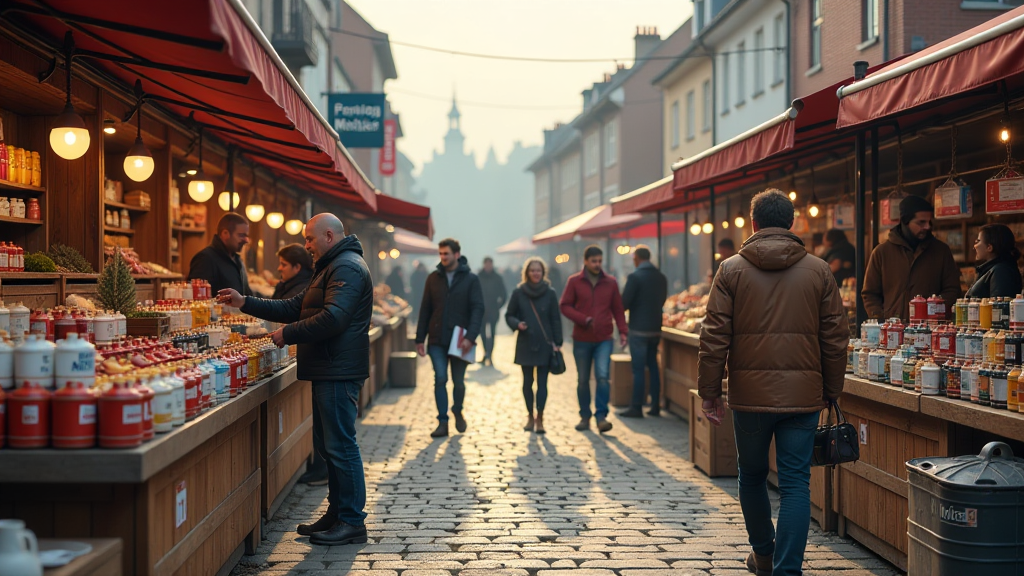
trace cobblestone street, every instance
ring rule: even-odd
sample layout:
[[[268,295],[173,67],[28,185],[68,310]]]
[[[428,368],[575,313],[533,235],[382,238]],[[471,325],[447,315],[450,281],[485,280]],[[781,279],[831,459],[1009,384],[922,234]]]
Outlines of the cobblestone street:
[[[471,366],[465,409],[469,432],[435,440],[428,436],[436,423],[429,362],[420,361],[418,388],[384,390],[358,427],[367,476],[369,544],[338,547],[313,546],[294,531],[298,523],[315,521],[326,508],[326,487],[297,486],[267,529],[257,555],[244,557],[233,574],[349,574],[365,576],[529,575],[626,576],[748,574],[741,561],[749,551],[733,478],[711,480],[688,463],[687,423],[671,414],[635,421],[610,418],[615,428],[606,434],[576,432],[572,426],[578,421],[572,355],[567,352],[568,372],[550,380],[545,436],[526,432],[519,367],[512,364],[513,337],[505,334],[497,339],[497,368]],[[804,574],[891,575],[897,571],[854,542],[815,530],[810,535]]]

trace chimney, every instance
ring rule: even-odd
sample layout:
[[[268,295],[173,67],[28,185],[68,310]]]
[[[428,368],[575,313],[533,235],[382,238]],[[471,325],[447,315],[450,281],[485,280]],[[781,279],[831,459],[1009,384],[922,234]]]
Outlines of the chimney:
[[[589,108],[591,103],[592,97],[593,91],[594,93],[594,88],[590,88],[582,91],[583,103],[583,109],[585,110]]]
[[[639,61],[653,51],[660,44],[661,39],[656,26],[638,26],[636,29],[636,34],[634,38],[635,42],[635,60]]]

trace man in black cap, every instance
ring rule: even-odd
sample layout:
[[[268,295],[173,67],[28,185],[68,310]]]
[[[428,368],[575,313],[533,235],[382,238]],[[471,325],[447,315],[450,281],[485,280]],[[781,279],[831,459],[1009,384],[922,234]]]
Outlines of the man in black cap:
[[[909,320],[909,304],[911,299],[918,295],[926,296],[939,295],[945,300],[947,317],[960,294],[960,273],[949,246],[932,236],[933,207],[925,198],[911,195],[904,198],[900,203],[900,224],[889,231],[888,240],[876,247],[872,253],[867,268],[862,293],[864,305],[869,318],[884,319],[898,317],[905,322]]]

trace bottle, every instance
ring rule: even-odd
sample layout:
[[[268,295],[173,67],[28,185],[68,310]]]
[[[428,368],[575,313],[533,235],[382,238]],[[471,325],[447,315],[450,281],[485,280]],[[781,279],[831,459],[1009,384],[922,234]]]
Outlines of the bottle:
[[[9,261],[8,248],[6,242],[0,242],[0,272],[5,272],[9,271]]]
[[[905,345],[893,356],[890,362],[889,373],[890,376],[889,383],[895,386],[902,386],[903,369],[906,358],[907,350],[908,346]]]
[[[911,390],[915,389],[915,374],[917,370],[918,358],[910,358],[905,361],[903,366],[902,387],[905,389]]]
[[[954,318],[954,325],[959,328],[965,326],[967,321],[967,307],[965,298],[961,298],[956,301],[954,308],[955,313]]]
[[[968,360],[963,363],[961,368],[960,391],[959,398],[966,401],[971,401],[974,386],[973,375],[973,364]]]
[[[1010,305],[1010,328],[1013,330],[1019,330],[1024,329],[1024,295],[1018,294],[1012,301]]]
[[[0,181],[9,181],[9,161],[7,148],[4,144],[4,133],[3,129],[2,118],[0,118]]]
[[[994,357],[997,364],[1001,365],[1005,365],[1006,361],[1005,355],[1007,334],[1004,330],[1000,330],[995,339]]]
[[[41,220],[41,210],[37,199],[32,197],[29,201],[27,208],[27,218],[33,220]]]
[[[910,301],[909,316],[909,324],[918,324],[927,322],[929,309],[928,302],[922,295],[917,295]]]
[[[939,366],[935,364],[933,360],[929,359],[921,368],[921,377],[920,390],[923,395],[939,395],[941,374]]]
[[[11,216],[11,205],[10,200],[6,197],[0,197],[0,216],[9,217]]]
[[[129,213],[127,209],[122,209],[120,213],[120,225],[122,228],[129,229],[131,228],[131,225]]]
[[[999,409],[1007,409],[1008,405],[1008,372],[1005,366],[1000,365],[993,368],[991,372],[991,378],[990,401],[992,407]]]
[[[31,170],[32,170],[31,177],[31,185],[37,187],[41,187],[42,184],[41,179],[41,160],[39,152],[32,151],[31,156],[32,163]]]
[[[976,298],[973,298],[968,301],[968,328],[977,329],[980,325],[980,300]]]
[[[987,298],[983,298],[979,305],[979,324],[982,329],[986,330],[990,330],[992,326],[992,304],[991,300]]]
[[[946,397],[953,399],[959,399],[961,392],[961,383],[962,367],[960,362],[956,360],[953,360],[950,366],[946,384]]]
[[[978,378],[976,387],[972,391],[972,402],[986,406],[990,404],[990,397],[991,375],[990,369],[988,363],[982,366],[977,368],[978,372]]]
[[[1007,375],[1008,396],[1007,397],[1007,409],[1013,412],[1019,412],[1018,382],[1021,372],[1021,365],[1014,365],[1009,367],[1009,371]]]

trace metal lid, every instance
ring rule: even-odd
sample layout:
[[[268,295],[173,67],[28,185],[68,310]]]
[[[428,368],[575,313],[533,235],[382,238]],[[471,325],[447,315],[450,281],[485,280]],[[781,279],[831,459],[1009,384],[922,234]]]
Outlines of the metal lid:
[[[987,490],[1024,490],[1024,459],[1015,457],[1010,447],[1002,442],[989,442],[977,456],[972,455],[952,457],[920,458],[908,461],[906,465],[908,469],[928,476],[940,484],[955,487],[968,487]]]

